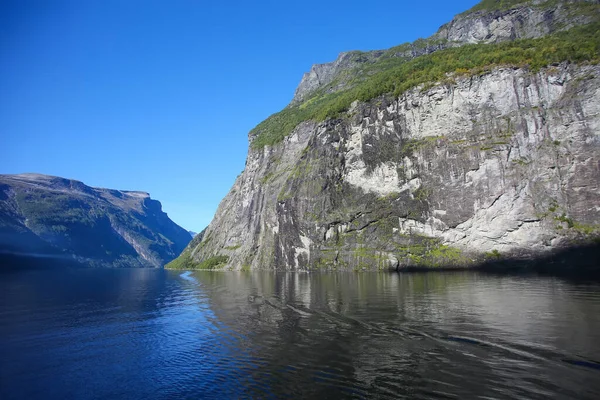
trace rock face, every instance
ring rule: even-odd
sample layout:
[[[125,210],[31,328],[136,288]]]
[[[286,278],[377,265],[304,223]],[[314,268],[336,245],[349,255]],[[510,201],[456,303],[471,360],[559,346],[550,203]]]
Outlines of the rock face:
[[[161,208],[160,202],[151,199],[148,193],[95,188],[89,187],[78,181],[37,174],[21,174],[17,175],[0,175],[0,256],[18,256],[60,260],[99,267],[161,267],[179,254],[192,239],[191,235],[168,218]]]
[[[439,40],[447,40],[452,46],[471,43],[494,43],[511,40],[529,38],[534,38],[565,30],[577,25],[581,25],[589,22],[595,17],[586,11],[585,4],[599,4],[598,0],[574,0],[568,1],[540,0],[532,1],[513,1],[514,6],[506,9],[490,10],[483,9],[473,12],[468,12],[458,15],[449,23],[442,26],[433,37]]]
[[[363,64],[373,63],[385,53],[382,51],[362,52],[356,51],[354,52],[342,52],[334,62],[313,65],[310,71],[304,74],[300,83],[296,90],[292,102],[301,102],[317,90],[330,83],[344,71],[348,71],[358,67]],[[338,88],[343,87],[345,82],[341,81]]]
[[[535,71],[516,67],[497,67],[481,75],[455,76],[445,81],[419,86],[396,97],[387,94],[363,103],[356,101],[344,116],[319,123],[308,121],[299,124],[289,136],[276,145],[250,149],[245,169],[221,204],[200,242],[193,243],[182,255],[197,263],[219,256],[228,256],[228,268],[339,269],[378,269],[411,266],[467,266],[504,257],[534,257],[597,240],[600,235],[600,71],[599,65],[577,65],[566,62]],[[556,14],[556,7],[568,7],[569,2],[555,3],[554,13],[527,2],[531,15],[517,13],[513,10],[482,12],[459,16],[437,32],[452,41],[498,41],[546,33],[567,17]],[[522,14],[533,18],[536,29],[523,26]],[[299,98],[313,90],[306,82]],[[568,23],[578,23],[577,15]]]

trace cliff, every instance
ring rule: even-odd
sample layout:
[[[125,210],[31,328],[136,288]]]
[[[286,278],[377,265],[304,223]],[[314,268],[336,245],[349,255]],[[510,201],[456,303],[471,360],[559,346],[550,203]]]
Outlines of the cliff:
[[[30,264],[32,259],[37,259],[40,264],[80,264],[97,267],[161,267],[179,254],[191,240],[191,235],[168,218],[161,208],[161,203],[150,198],[148,192],[124,191],[89,187],[78,181],[37,174],[21,174],[17,175],[0,175],[0,257],[16,264]]]
[[[600,236],[600,127],[599,6],[597,1],[501,2],[485,1],[442,27],[435,36],[423,42],[367,54],[363,66],[357,67],[357,53],[348,53],[325,69],[329,75],[316,81],[306,74],[290,106],[261,123],[250,134],[250,148],[245,167],[200,240],[194,240],[171,266],[177,268],[379,269],[401,267],[469,266],[505,258],[534,258],[597,241]]]
[[[364,52],[359,51],[343,52],[334,62],[313,65],[310,71],[304,74],[295,92],[292,104],[297,104],[309,98],[320,90],[327,94],[351,87],[356,78],[378,70],[377,63],[390,58],[398,58],[402,60],[408,60],[448,48],[471,44],[482,43],[489,44],[520,39],[535,38],[570,29],[575,26],[587,24],[597,19],[594,14],[598,12],[598,0],[576,0],[572,1],[538,0],[527,1],[517,0],[485,0],[471,9],[457,16],[450,22],[444,25],[431,37],[400,45],[390,49]]]

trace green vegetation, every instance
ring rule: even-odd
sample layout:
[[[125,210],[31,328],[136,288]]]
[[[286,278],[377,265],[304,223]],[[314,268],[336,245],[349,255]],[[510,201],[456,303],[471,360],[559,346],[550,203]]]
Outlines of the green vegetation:
[[[579,233],[583,235],[596,235],[600,234],[600,225],[580,224],[582,223],[574,222],[573,227],[574,230]]]
[[[191,269],[195,269],[196,263],[192,260],[191,255],[191,250],[186,249],[181,255],[172,261],[165,265],[165,269],[187,270]]]
[[[381,196],[376,199],[377,202],[381,202],[383,206],[391,202],[395,201],[400,198],[401,194],[402,193],[398,192],[394,191],[386,195]]]
[[[490,252],[488,252],[484,253],[484,258],[488,260],[497,260],[502,258],[501,253],[496,249],[495,249]]]
[[[217,269],[221,268],[225,266],[229,260],[229,257],[224,255],[218,255],[220,256],[215,256],[205,260],[199,264],[197,265],[196,269],[208,270]]]
[[[440,239],[416,234],[406,235],[395,232],[394,227],[398,225],[396,216],[382,219],[372,224],[376,227],[376,233],[367,234],[363,231],[353,231],[342,233],[331,238],[327,242],[328,248],[322,249],[319,258],[313,262],[313,267],[319,269],[351,268],[357,270],[389,269],[391,265],[390,255],[395,256],[403,267],[407,265],[424,268],[461,267],[472,264],[473,260],[459,248],[448,246],[441,243]]]
[[[230,257],[224,255],[220,255],[212,257],[207,259],[202,262],[198,263],[193,260],[191,256],[191,251],[186,249],[180,256],[166,265],[165,266],[166,269],[177,269],[192,270],[190,269],[209,270],[220,269],[226,265]]]
[[[78,223],[89,227],[94,226],[96,218],[106,214],[106,210],[95,209],[89,204],[71,195],[57,193],[32,190],[27,192],[17,192],[16,199],[18,204],[23,213],[27,216],[29,224],[34,225],[45,225],[57,232],[61,232],[66,231],[68,227]]]
[[[251,133],[254,137],[252,148],[260,148],[280,142],[301,122],[309,120],[321,121],[339,116],[346,111],[355,100],[365,102],[383,95],[390,94],[397,96],[412,88],[427,83],[448,81],[452,75],[474,75],[483,74],[498,66],[510,66],[538,71],[540,68],[565,61],[576,63],[598,63],[600,59],[600,23],[597,22],[537,39],[527,39],[495,44],[475,44],[442,50],[407,61],[401,58],[391,58],[371,64],[373,75],[363,74],[350,84],[350,89],[343,91],[327,94],[320,92],[301,105],[290,106],[271,116],[254,128]],[[600,6],[594,5],[597,11]]]
[[[563,214],[554,218],[556,221],[563,222],[567,224],[568,228],[573,228],[575,224],[573,220],[571,218],[567,217],[565,213],[563,213]]]
[[[396,244],[396,250],[394,253],[402,263],[408,262],[410,265],[425,268],[455,267],[469,264],[469,259],[460,249],[440,244],[438,239],[422,237],[420,242],[406,245]],[[356,262],[355,270],[368,269],[372,269],[374,266],[381,270],[390,267],[387,252],[383,252],[377,249],[361,245],[353,250],[352,255]]]
[[[270,182],[275,176],[276,175],[272,172],[268,172],[270,173],[265,174],[259,181],[261,185],[264,185]]]
[[[555,7],[561,2],[563,7],[571,16],[580,15],[593,15],[594,12],[597,12],[597,4],[594,4],[590,1],[582,0],[571,2],[566,2],[563,0],[550,0],[536,4],[535,4],[530,0],[482,0],[482,1],[470,9],[458,15],[465,16],[477,12],[486,12],[503,11],[515,8],[519,5],[526,5],[530,7],[545,10]]]
[[[548,207],[547,211],[537,213],[536,215],[539,219],[550,218],[559,223],[554,228],[560,231],[566,231],[565,234],[574,233],[585,236],[592,236],[597,237],[600,233],[600,225],[594,224],[589,224],[581,223],[568,216],[566,212],[564,212],[555,199],[552,199]]]
[[[403,142],[401,150],[400,157],[402,158],[413,155],[415,151],[427,148],[431,148],[435,146],[438,140],[442,140],[446,138],[443,136],[429,136],[419,139],[409,139]]]
[[[386,254],[376,249],[367,247],[363,245],[361,245],[353,250],[353,257],[357,260],[357,264],[355,270],[367,269],[371,269],[373,265],[377,266],[377,269],[383,269],[387,266],[387,262],[388,258]]]
[[[284,185],[278,194],[277,199],[278,202],[284,202],[292,198],[293,196],[292,192],[287,190],[287,187],[285,186]]]
[[[236,250],[242,246],[239,244],[235,244],[237,245],[228,246],[223,249],[234,251],[232,250]]]
[[[517,164],[521,166],[526,166],[530,164],[531,162],[530,160],[524,157],[519,157],[521,158],[515,159],[512,162]]]
[[[428,198],[430,194],[430,191],[426,188],[422,186],[420,186],[414,191],[413,195],[416,200],[423,202],[427,201]]]
[[[426,240],[425,243],[407,246],[402,249],[406,256],[413,265],[421,267],[441,267],[460,266],[468,264],[468,259],[466,256],[460,249],[441,244],[435,239],[430,239],[428,244]]]
[[[571,229],[579,234],[587,236],[592,235],[596,235],[600,233],[600,225],[596,225],[584,224],[576,221],[569,217],[568,218],[564,212],[560,215],[554,217],[554,220],[566,224],[568,229]],[[557,225],[556,229],[564,229],[562,225]]]

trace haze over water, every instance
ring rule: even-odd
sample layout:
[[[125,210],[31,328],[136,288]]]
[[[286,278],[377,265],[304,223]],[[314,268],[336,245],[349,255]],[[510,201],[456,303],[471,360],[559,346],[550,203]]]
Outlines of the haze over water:
[[[475,272],[401,274],[359,273],[188,272],[156,270],[64,270],[3,273],[0,282],[0,398],[112,398],[280,398],[284,397],[337,398],[565,398],[596,399],[600,397],[600,284],[580,284],[550,277],[492,275]]]

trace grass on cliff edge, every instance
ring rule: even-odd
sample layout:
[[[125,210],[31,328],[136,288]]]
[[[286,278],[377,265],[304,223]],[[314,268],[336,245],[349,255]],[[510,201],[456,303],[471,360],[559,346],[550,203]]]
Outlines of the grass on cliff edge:
[[[549,9],[561,3],[565,10],[570,11],[576,10],[581,11],[593,11],[596,4],[589,0],[577,0],[573,1],[557,0],[550,0],[537,2],[537,3],[532,0],[483,0],[470,9],[458,15],[465,16],[478,12],[488,12],[503,11],[526,5],[533,8],[537,8],[545,10]]]
[[[600,21],[537,39],[526,39],[495,44],[475,44],[442,50],[407,61],[402,59],[387,64],[385,69],[361,81],[355,82],[355,86],[347,90],[329,94],[317,94],[300,105],[290,106],[272,115],[254,128],[250,133],[254,138],[251,145],[254,150],[281,142],[299,123],[309,120],[321,121],[338,116],[349,109],[352,102],[356,100],[365,102],[384,94],[400,95],[404,92],[421,84],[450,80],[449,74],[466,75],[479,75],[499,66],[527,67],[535,72],[543,67],[566,61],[574,63],[598,63],[600,59]]]
[[[480,11],[496,11],[507,10],[511,8],[520,4],[524,4],[532,2],[529,0],[483,0],[470,9],[459,15],[466,15]]]
[[[189,270],[212,270],[219,269],[225,266],[229,260],[229,257],[224,255],[215,256],[207,259],[199,263],[193,260],[190,255],[190,251],[186,249],[179,257],[164,266],[166,269]]]

